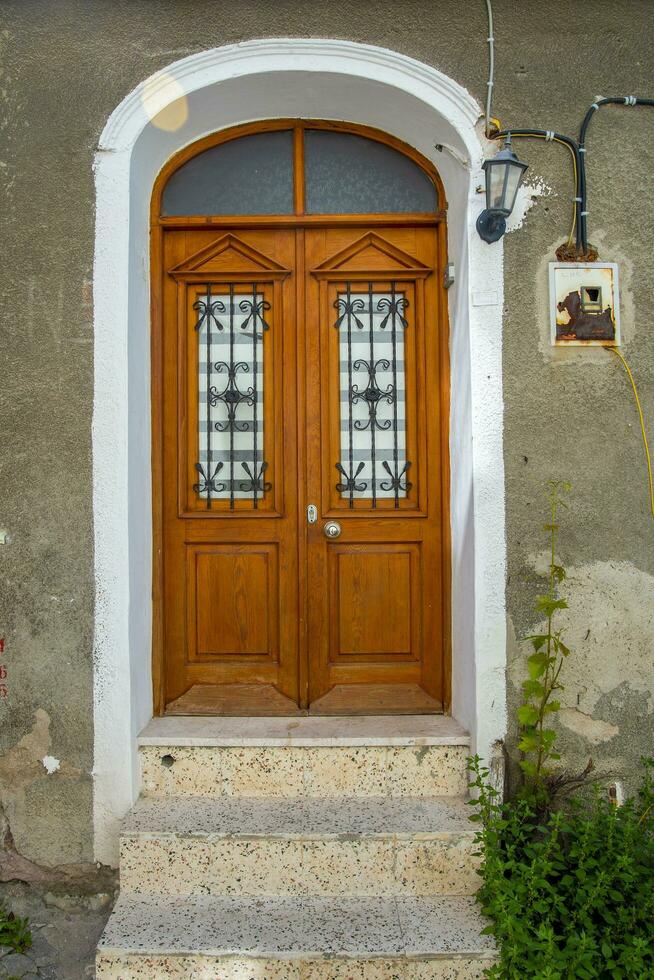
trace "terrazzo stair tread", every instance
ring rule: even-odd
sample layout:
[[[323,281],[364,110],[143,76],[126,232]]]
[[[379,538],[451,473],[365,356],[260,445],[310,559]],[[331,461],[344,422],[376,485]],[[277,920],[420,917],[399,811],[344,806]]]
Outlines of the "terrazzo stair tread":
[[[470,809],[462,798],[435,797],[357,798],[311,799],[220,797],[213,798],[188,796],[176,797],[142,797],[125,819],[121,834],[123,838],[144,836],[211,837],[317,838],[386,837],[421,839],[454,835],[474,837],[475,830],[469,820]]]
[[[185,954],[218,957],[242,957],[280,959],[417,957],[424,958],[476,957],[493,958],[494,946],[491,937],[480,935],[485,923],[473,899],[457,897],[388,899],[378,898],[289,898],[245,899],[205,896],[179,897],[120,895],[97,948],[101,958],[112,954],[173,955]]]
[[[120,841],[120,878],[122,891],[137,894],[238,896],[242,897],[323,896],[339,897],[473,895],[480,885],[475,832],[467,818],[467,808],[463,799],[321,799],[165,798],[142,798],[127,819]]]

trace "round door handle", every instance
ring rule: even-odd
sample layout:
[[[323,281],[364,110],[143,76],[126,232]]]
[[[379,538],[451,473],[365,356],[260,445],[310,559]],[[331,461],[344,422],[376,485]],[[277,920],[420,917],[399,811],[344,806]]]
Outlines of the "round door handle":
[[[334,521],[330,521],[325,524],[323,529],[324,533],[327,538],[334,539],[340,536],[341,532],[341,527],[339,523]]]

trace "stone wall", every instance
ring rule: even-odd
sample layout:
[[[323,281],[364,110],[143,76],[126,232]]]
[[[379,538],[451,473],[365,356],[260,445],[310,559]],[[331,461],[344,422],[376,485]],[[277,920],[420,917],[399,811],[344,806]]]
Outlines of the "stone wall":
[[[209,47],[261,36],[338,37],[389,47],[440,68],[483,102],[486,90],[486,14],[483,0],[358,0],[157,0],[5,0],[0,11],[2,234],[1,500],[0,525],[12,538],[0,551],[0,635],[5,637],[8,697],[0,702],[0,800],[5,827],[5,877],[69,874],[93,858],[91,817],[93,568],[91,486],[93,187],[92,160],[98,137],[111,111],[141,80],[175,60]],[[553,352],[548,345],[547,263],[568,232],[572,192],[568,154],[555,145],[523,141],[515,149],[530,164],[529,181],[542,189],[522,226],[506,238],[504,359],[508,553],[509,687],[515,705],[524,651],[517,639],[535,626],[532,605],[543,563],[546,481],[566,478],[575,485],[569,509],[562,518],[562,556],[569,569],[571,661],[567,667],[562,731],[569,765],[582,765],[591,753],[599,769],[632,784],[639,757],[654,745],[654,611],[654,524],[648,510],[647,480],[634,401],[620,364],[605,351]],[[497,73],[494,110],[505,125],[532,125],[574,134],[588,105],[599,95],[651,95],[654,6],[638,0],[596,0],[583,6],[563,0],[494,0]],[[604,259],[621,263],[625,352],[638,381],[644,410],[654,432],[653,220],[650,199],[654,114],[648,109],[606,109],[593,120],[588,142],[590,237]]]

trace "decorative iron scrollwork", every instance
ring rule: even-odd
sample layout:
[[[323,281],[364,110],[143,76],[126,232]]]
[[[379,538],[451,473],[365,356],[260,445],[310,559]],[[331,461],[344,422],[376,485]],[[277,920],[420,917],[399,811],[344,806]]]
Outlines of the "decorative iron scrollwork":
[[[193,489],[197,494],[212,493],[217,494],[222,492],[227,488],[224,482],[217,482],[216,477],[218,473],[222,470],[224,463],[218,462],[210,477],[201,464],[196,462],[195,468],[201,477],[201,481],[193,485]]]
[[[201,331],[203,326],[206,326],[213,322],[219,331],[223,331],[224,327],[217,317],[218,313],[223,314],[227,311],[225,305],[221,299],[212,300],[211,291],[211,284],[207,284],[207,299],[199,299],[193,304],[193,308],[198,314],[198,319],[195,325],[196,331]],[[210,335],[206,338],[210,344]]]
[[[354,498],[370,497],[372,509],[376,508],[379,497],[392,497],[396,508],[400,507],[400,496],[405,496],[413,485],[406,479],[410,463],[405,459],[406,447],[405,443],[404,384],[401,385],[402,403],[397,379],[404,380],[403,339],[400,333],[409,326],[405,315],[409,302],[405,294],[397,291],[395,283],[391,283],[390,293],[375,291],[373,283],[369,281],[364,287],[366,292],[353,293],[354,284],[345,283],[345,293],[340,293],[334,303],[338,315],[334,325],[340,334],[341,390],[341,429],[342,459],[335,464],[343,479],[336,484],[337,491],[348,497],[350,509],[354,506]],[[390,479],[380,478],[379,463]],[[365,372],[365,380],[362,384],[356,376]],[[380,340],[382,330],[389,335]]]
[[[256,494],[258,492],[262,494],[272,489],[272,484],[263,479],[264,474],[268,466],[267,462],[263,461],[257,470],[252,471],[246,461],[241,464],[249,479],[240,483],[240,488],[243,492]]]
[[[225,405],[227,412],[227,419],[223,421],[215,421],[214,426],[218,432],[227,432],[232,428],[236,431],[244,432],[250,430],[250,420],[239,421],[236,417],[239,405],[243,403],[249,406],[254,406],[255,389],[251,386],[244,392],[239,389],[237,382],[237,372],[249,373],[250,367],[246,362],[240,361],[231,365],[224,361],[215,362],[215,369],[216,373],[227,372],[228,376],[228,383],[220,393],[214,385],[210,389],[210,403],[213,408],[219,401]]]
[[[200,424],[199,441],[201,454],[207,457],[195,466],[202,479],[192,486],[197,494],[206,498],[207,508],[211,508],[213,499],[229,499],[230,510],[234,510],[236,499],[251,499],[255,510],[262,496],[272,489],[272,484],[263,477],[269,465],[263,459],[263,420],[259,405],[262,401],[263,353],[258,349],[269,326],[264,315],[271,307],[253,283],[251,297],[237,292],[237,284],[229,283],[222,287],[226,292],[214,296],[212,283],[205,286],[206,294],[192,305],[198,316],[195,328],[199,336],[201,381],[204,380],[204,398],[200,393]],[[225,351],[225,357],[214,361],[213,356],[216,347]],[[246,375],[252,383],[241,388],[240,379]],[[223,383],[214,383],[215,376],[223,376]],[[249,348],[249,357],[244,359],[243,348]],[[217,408],[223,417],[215,418]],[[236,472],[238,466],[246,478]],[[221,472],[221,481],[215,479]]]
[[[396,468],[395,474],[391,469],[388,461],[384,460],[382,465],[390,477],[390,481],[381,481],[381,488],[385,491],[390,491],[397,492],[402,491],[406,493],[412,488],[412,484],[405,479],[408,470],[411,465],[409,461],[405,462],[403,468],[399,473]]]
[[[337,469],[343,476],[344,480],[336,485],[336,489],[342,493],[365,492],[368,483],[364,482],[357,483],[357,478],[365,466],[364,462],[359,462],[356,472],[350,477],[347,472],[340,462],[335,464]]]
[[[345,297],[340,295],[335,302],[334,305],[340,314],[335,324],[336,329],[340,329],[343,322],[347,319],[348,329],[353,324],[360,329],[364,329],[364,323],[356,314],[365,311],[365,303],[363,299],[359,297],[352,299],[349,291],[350,287],[348,283],[348,291]]]
[[[396,393],[392,384],[387,385],[383,391],[377,383],[377,374],[378,370],[387,371],[390,367],[390,361],[385,358],[381,358],[371,365],[367,360],[358,359],[354,362],[353,367],[355,371],[366,370],[368,374],[368,381],[365,389],[361,392],[357,384],[353,384],[350,393],[350,400],[354,406],[362,399],[367,403],[369,415],[368,420],[357,419],[353,422],[356,430],[363,431],[374,426],[383,431],[388,430],[392,424],[392,419],[378,419],[378,412],[379,402],[385,402],[390,405],[394,404]]]
[[[387,311],[386,315],[379,325],[381,330],[385,329],[390,319],[404,328],[408,327],[408,321],[403,315],[408,306],[408,299],[402,294],[393,293],[390,297],[382,297],[378,300],[377,307],[378,311]]]

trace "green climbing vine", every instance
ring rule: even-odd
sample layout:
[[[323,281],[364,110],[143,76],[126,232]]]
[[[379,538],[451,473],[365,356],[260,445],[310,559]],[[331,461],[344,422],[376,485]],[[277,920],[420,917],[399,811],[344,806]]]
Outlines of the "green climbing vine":
[[[557,559],[558,527],[559,509],[567,507],[565,499],[572,487],[567,482],[553,481],[548,484],[549,508],[549,521],[543,528],[549,537],[549,567],[547,592],[537,597],[535,610],[546,617],[546,627],[544,632],[526,636],[532,647],[532,653],[527,659],[528,678],[522,684],[524,702],[518,709],[517,716],[521,729],[518,747],[522,755],[520,763],[527,789],[538,795],[544,794],[546,781],[551,774],[550,763],[561,758],[555,748],[557,732],[548,725],[548,719],[560,710],[561,705],[555,694],[563,689],[560,677],[563,665],[570,652],[563,639],[563,630],[556,625],[558,612],[568,607],[567,601],[559,593],[559,588],[566,578],[566,571]]]

